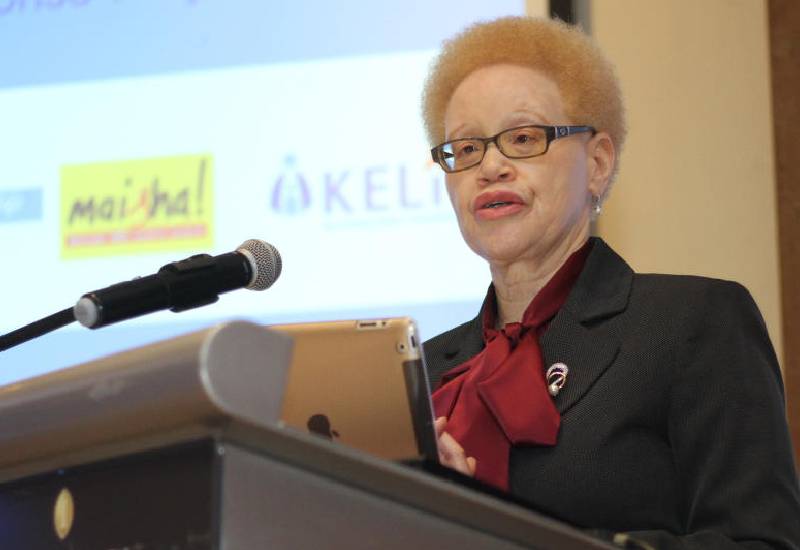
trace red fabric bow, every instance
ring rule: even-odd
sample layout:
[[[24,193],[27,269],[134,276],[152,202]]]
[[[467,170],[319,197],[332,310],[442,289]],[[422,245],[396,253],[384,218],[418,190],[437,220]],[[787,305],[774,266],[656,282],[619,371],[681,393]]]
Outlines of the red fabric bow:
[[[443,375],[440,386],[432,395],[436,417],[448,417],[447,430],[464,449],[467,456],[475,457],[477,463],[475,478],[508,491],[508,464],[511,445],[555,445],[560,424],[560,416],[547,390],[542,357],[538,339],[563,304],[582,269],[591,247],[588,243],[572,255],[533,299],[524,313],[522,322],[509,323],[501,330],[495,329],[496,299],[493,285],[489,290],[483,308],[483,332],[485,347],[480,353]]]

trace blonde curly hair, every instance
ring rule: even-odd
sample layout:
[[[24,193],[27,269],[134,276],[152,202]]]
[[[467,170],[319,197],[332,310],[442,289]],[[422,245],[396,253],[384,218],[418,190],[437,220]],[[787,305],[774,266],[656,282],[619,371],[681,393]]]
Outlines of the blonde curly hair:
[[[621,90],[613,66],[590,38],[577,28],[556,20],[516,16],[474,24],[443,44],[442,51],[432,64],[423,92],[423,116],[428,139],[432,146],[445,141],[444,115],[454,91],[467,75],[482,67],[504,63],[528,67],[541,72],[553,80],[559,88],[570,123],[592,126],[609,134],[618,152],[622,149],[626,134],[625,116]]]

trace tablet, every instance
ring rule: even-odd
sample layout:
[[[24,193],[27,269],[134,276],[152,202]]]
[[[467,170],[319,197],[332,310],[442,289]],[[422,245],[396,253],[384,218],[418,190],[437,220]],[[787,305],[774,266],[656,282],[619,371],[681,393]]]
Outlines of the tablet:
[[[274,325],[268,328],[289,334],[294,340],[294,349],[281,414],[282,424],[391,460],[437,459],[432,407],[419,334],[414,320],[406,317],[384,319],[350,320]]]

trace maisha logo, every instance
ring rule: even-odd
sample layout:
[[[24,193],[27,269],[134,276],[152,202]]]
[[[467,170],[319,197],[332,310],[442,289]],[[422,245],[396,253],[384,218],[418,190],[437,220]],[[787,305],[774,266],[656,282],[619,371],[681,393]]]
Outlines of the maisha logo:
[[[208,155],[183,156],[64,166],[61,172],[61,199],[62,257],[66,258],[205,248],[212,244],[212,158]]]
[[[287,217],[314,217],[328,227],[346,226],[353,224],[381,224],[425,220],[449,220],[451,215],[447,198],[443,174],[432,162],[413,165],[400,162],[332,169],[323,167],[301,166],[296,157],[286,156],[281,171],[272,179],[269,191],[269,209],[275,213]]]

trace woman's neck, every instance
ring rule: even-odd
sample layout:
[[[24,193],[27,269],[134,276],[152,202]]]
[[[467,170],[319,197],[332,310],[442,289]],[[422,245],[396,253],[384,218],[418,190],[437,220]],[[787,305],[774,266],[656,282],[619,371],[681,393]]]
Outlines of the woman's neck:
[[[576,240],[563,242],[541,257],[520,259],[510,263],[489,263],[497,301],[497,328],[501,328],[509,323],[521,321],[525,311],[530,303],[537,294],[550,280],[572,254],[583,246],[588,238],[588,234]]]

